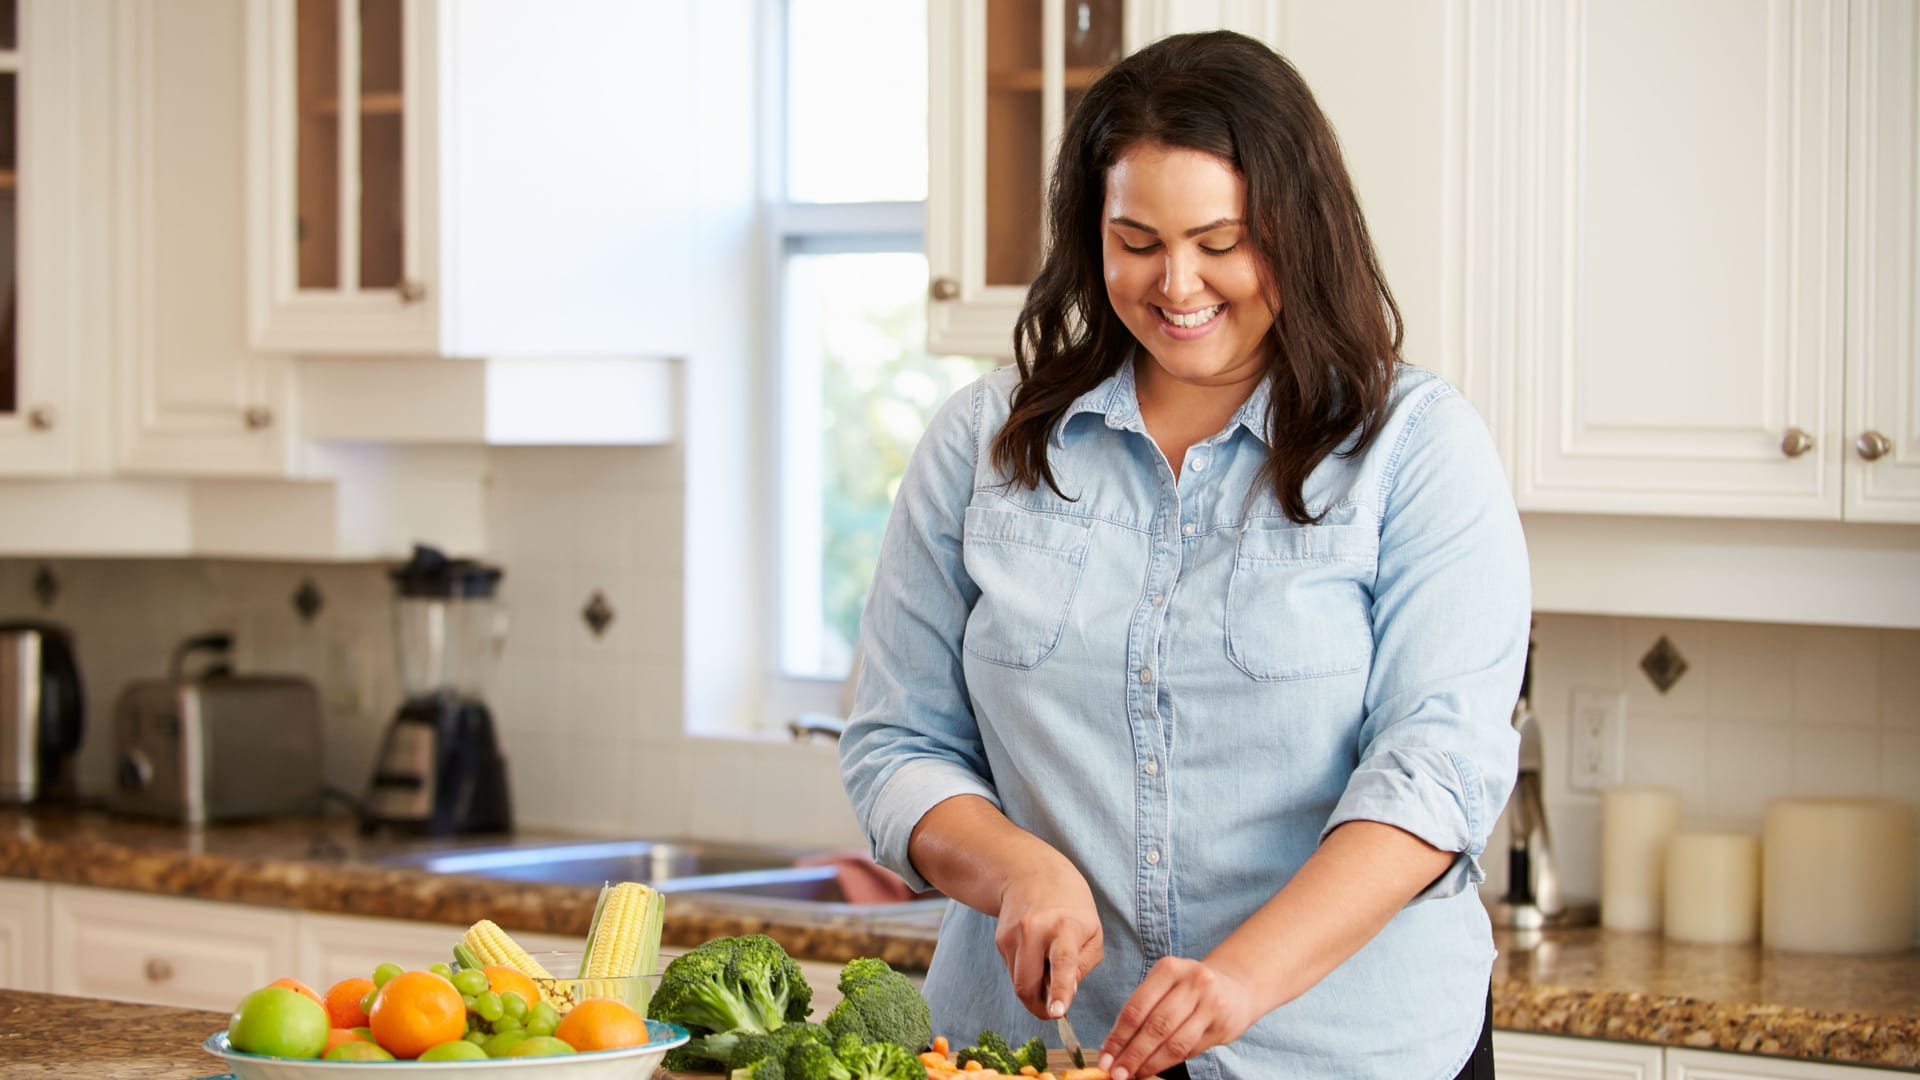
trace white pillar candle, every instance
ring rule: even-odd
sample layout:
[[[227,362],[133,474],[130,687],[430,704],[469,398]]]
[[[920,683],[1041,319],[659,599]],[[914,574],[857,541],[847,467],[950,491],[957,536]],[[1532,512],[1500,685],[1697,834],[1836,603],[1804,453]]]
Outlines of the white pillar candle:
[[[1913,818],[1908,806],[1889,800],[1841,798],[1799,798],[1770,801],[1765,816],[1763,862],[1763,941],[1766,946],[1792,950],[1855,953],[1898,951],[1908,947],[1914,926]]]
[[[1675,832],[1669,840],[1666,856],[1663,911],[1665,936],[1678,941],[1702,943],[1741,943],[1753,941],[1758,935],[1761,897],[1761,839],[1756,835],[1739,833]]]
[[[1666,846],[1678,823],[1680,803],[1676,790],[1658,787],[1614,787],[1602,791],[1602,885],[1601,922],[1606,928],[1640,931],[1661,929]]]

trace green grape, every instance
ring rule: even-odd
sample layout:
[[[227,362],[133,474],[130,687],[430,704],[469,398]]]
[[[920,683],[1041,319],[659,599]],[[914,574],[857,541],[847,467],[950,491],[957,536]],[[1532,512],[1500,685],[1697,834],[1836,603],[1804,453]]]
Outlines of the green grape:
[[[527,1004],[517,992],[509,991],[499,995],[502,1003],[504,1014],[518,1021],[524,1019],[528,1010]]]
[[[549,1035],[556,1029],[560,1019],[558,1011],[550,1004],[543,1000],[531,1009],[525,1021],[525,1027],[530,1035]]]
[[[359,1009],[362,1014],[367,1014],[371,1012],[374,1002],[380,992],[376,989],[365,994],[359,1002]]]
[[[444,962],[438,962],[429,966],[428,970],[432,973],[440,976],[443,978],[451,980],[453,972],[450,966]]]
[[[500,995],[492,991],[487,991],[473,997],[471,1007],[482,1019],[491,1022],[499,1020],[504,1014],[503,1002]]]
[[[490,985],[488,976],[482,971],[470,969],[464,969],[453,975],[452,981],[462,994],[470,998],[487,991]]]
[[[392,978],[402,973],[405,969],[396,963],[386,962],[377,966],[372,973],[372,980],[377,988],[382,987]]]
[[[522,1019],[508,1014],[504,1014],[492,1023],[495,1035],[507,1031],[514,1031],[521,1030],[524,1026]]]
[[[467,1033],[464,1037],[465,1041],[478,1045],[482,1043],[489,1037],[489,1033],[484,1030],[479,1028],[475,1028]]]

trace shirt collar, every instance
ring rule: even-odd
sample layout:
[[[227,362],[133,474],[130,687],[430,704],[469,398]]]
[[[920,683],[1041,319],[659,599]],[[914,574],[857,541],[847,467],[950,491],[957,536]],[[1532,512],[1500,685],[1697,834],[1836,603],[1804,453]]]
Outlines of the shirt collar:
[[[1139,405],[1132,363],[1130,359],[1093,388],[1080,395],[1067,409],[1053,429],[1051,442],[1054,447],[1064,447],[1066,430],[1072,420],[1083,412],[1103,415],[1107,427],[1118,430],[1138,428]],[[1235,413],[1227,427],[1242,426],[1265,446],[1268,437],[1266,428],[1271,392],[1271,379],[1262,379]]]

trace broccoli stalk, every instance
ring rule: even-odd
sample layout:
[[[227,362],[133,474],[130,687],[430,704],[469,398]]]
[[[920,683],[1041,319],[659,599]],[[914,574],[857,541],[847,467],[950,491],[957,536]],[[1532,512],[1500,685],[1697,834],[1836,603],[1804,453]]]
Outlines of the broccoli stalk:
[[[652,1017],[686,1027],[693,1037],[675,1056],[675,1066],[683,1068],[698,1061],[700,1068],[727,1064],[743,1038],[767,1034],[808,1015],[812,993],[797,965],[778,943],[762,934],[712,939],[670,962],[649,1007]]]
[[[843,999],[826,1017],[825,1026],[834,1039],[851,1033],[866,1042],[889,1042],[915,1052],[925,1048],[931,1040],[931,1016],[928,1004],[908,978],[877,958],[861,958],[848,962],[842,969],[839,984]]]

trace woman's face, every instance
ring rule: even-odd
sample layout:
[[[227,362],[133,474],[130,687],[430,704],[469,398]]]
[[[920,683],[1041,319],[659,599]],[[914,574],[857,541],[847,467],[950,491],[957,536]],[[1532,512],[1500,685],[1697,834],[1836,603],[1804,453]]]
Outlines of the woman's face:
[[[1274,309],[1243,223],[1246,184],[1226,161],[1205,152],[1147,143],[1128,149],[1107,171],[1103,221],[1103,266],[1109,300],[1119,317],[1167,376],[1203,386],[1242,383],[1264,371],[1268,332],[1274,322]]]

